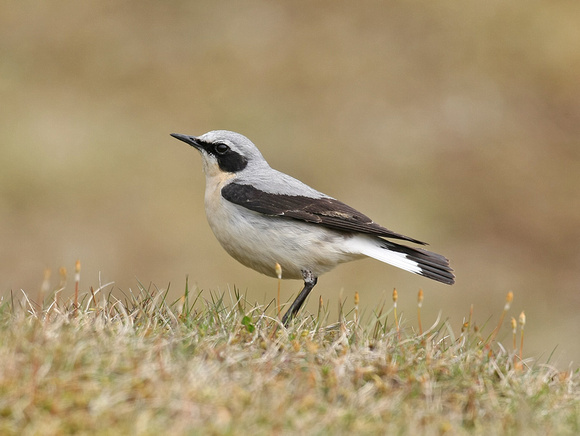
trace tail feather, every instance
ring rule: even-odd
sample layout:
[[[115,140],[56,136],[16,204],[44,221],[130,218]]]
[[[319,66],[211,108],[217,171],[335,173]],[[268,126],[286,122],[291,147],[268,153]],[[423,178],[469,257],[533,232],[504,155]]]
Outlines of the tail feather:
[[[363,254],[407,271],[450,285],[455,282],[455,277],[449,265],[449,260],[443,256],[423,249],[409,247],[378,238],[357,238],[356,245],[358,251]]]

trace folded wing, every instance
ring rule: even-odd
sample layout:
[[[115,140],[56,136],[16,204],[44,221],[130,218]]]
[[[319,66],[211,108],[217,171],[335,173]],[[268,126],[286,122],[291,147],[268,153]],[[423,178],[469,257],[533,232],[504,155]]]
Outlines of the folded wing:
[[[370,218],[351,207],[331,197],[322,197],[316,198],[305,196],[269,193],[246,184],[230,183],[221,190],[222,197],[231,202],[256,212],[271,216],[286,217],[320,225],[337,230],[348,232],[357,232],[407,241],[423,245],[427,245],[426,243],[404,235],[396,233],[374,222]]]

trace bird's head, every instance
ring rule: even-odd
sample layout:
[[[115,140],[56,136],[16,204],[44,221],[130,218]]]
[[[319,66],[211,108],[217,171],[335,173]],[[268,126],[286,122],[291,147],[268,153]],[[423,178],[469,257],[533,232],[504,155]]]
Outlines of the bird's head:
[[[198,137],[172,133],[172,136],[196,148],[201,154],[205,173],[209,176],[221,173],[230,173],[237,174],[245,170],[254,167],[268,165],[257,148],[249,139],[242,135],[234,132],[223,130],[215,130],[204,134]]]

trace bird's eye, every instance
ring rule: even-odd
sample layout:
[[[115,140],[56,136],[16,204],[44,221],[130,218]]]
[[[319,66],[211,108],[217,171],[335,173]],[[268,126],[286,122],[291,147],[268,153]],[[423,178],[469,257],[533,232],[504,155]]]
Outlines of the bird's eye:
[[[215,145],[215,150],[218,154],[223,155],[229,150],[229,147],[225,144],[223,143],[219,143]]]

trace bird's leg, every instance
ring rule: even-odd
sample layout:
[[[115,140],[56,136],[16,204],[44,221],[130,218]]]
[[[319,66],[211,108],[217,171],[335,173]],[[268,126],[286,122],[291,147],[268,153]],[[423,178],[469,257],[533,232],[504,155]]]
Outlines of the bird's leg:
[[[303,270],[302,272],[304,280],[304,287],[285,314],[282,319],[282,322],[286,327],[290,321],[296,314],[299,310],[317,282],[317,277],[314,277],[311,271]]]

